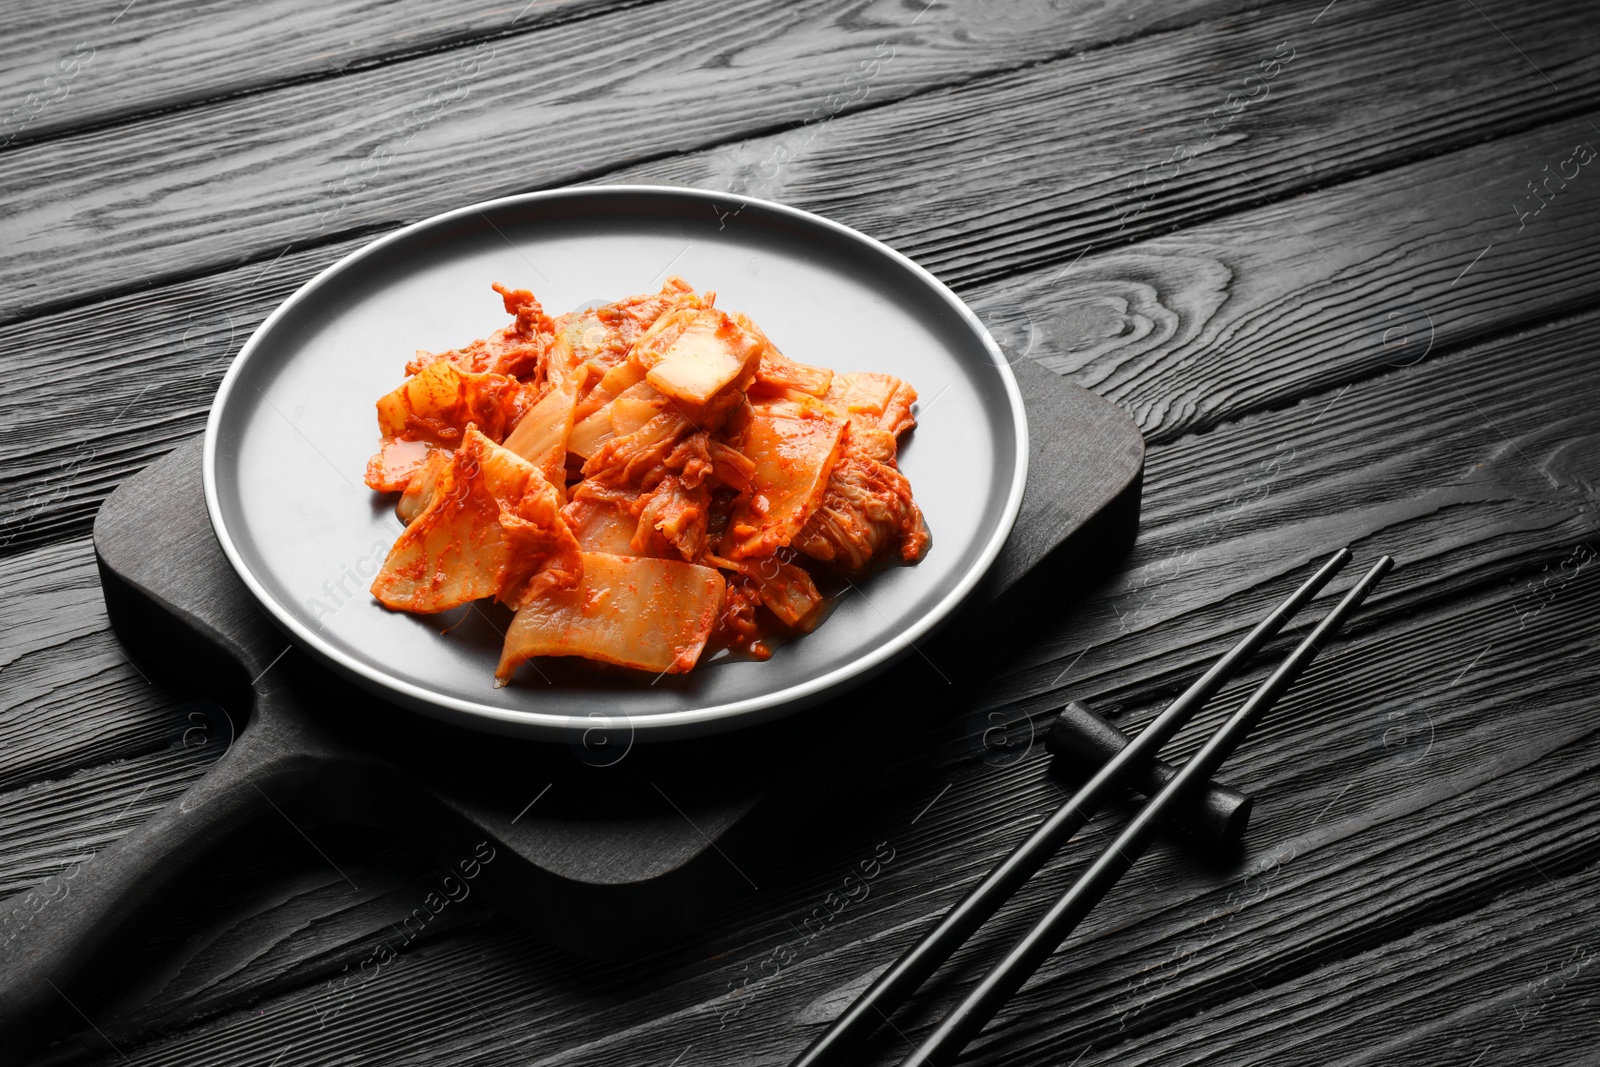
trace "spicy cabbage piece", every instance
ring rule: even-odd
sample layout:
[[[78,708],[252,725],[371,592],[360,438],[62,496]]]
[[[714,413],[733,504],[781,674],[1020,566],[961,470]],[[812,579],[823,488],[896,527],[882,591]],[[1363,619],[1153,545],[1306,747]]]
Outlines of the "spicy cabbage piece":
[[[464,348],[435,353],[419,350],[407,367],[407,374],[416,374],[428,366],[443,361],[465,372],[491,372],[537,381],[543,378],[554,337],[555,325],[530,290],[510,289],[496,283],[491,287],[500,294],[506,313],[516,316],[515,322],[484,339],[476,340]]]
[[[667,557],[676,556],[691,562],[700,561],[708,547],[708,525],[711,501],[710,486],[702,482],[693,486],[677,474],[667,474],[647,493],[641,496],[635,533],[631,542],[632,554]]]
[[[369,461],[363,478],[369,487],[379,492],[397,492],[406,489],[417,474],[423,469],[434,454],[443,451],[427,442],[405,440],[398,438],[385,438],[378,451]]]
[[[712,452],[713,443],[708,432],[698,431],[681,440],[663,462],[662,467],[663,471],[677,474],[691,488],[700,486],[704,481],[715,478],[715,462]]]
[[[793,390],[820,398],[827,395],[835,376],[833,370],[804,364],[791,360],[769,344],[761,356],[755,378],[757,382],[767,386]]]
[[[696,310],[709,305],[710,299],[703,300],[684,279],[676,275],[668,277],[659,293],[634,295],[614,303],[588,309],[571,316],[558,332],[558,341],[569,348],[576,363],[588,363],[602,371],[614,368],[625,360],[639,338],[666,312],[684,308]]]
[[[711,557],[711,561],[743,576],[746,588],[753,590],[759,599],[785,626],[808,633],[820,618],[815,612],[823,598],[809,572],[794,562],[776,555],[762,558],[734,561]]]
[[[580,421],[576,421],[568,439],[568,450],[586,460],[591,457],[607,442],[616,437],[609,404]]]
[[[694,430],[694,424],[679,411],[669,407],[632,432],[606,440],[583,465],[582,472],[585,478],[592,478],[615,485],[637,485],[660,466],[682,438]]]
[[[446,362],[436,362],[427,366],[377,401],[379,428],[385,438],[427,441],[452,449],[459,444],[468,425],[474,425],[493,441],[500,441],[530,407],[537,391],[506,375],[493,372],[465,372]]]
[[[564,488],[566,459],[569,437],[573,428],[577,393],[582,383],[580,375],[568,379],[551,388],[527,412],[504,439],[503,446],[532,463],[548,481],[559,489]]]
[[[570,501],[562,511],[562,516],[583,551],[620,555],[641,555],[631,547],[639,522],[634,507],[638,494],[605,486],[586,480],[575,487]]]
[[[826,412],[821,406],[782,402],[754,406],[738,442],[738,448],[752,464],[750,493],[737,501],[718,551],[732,560],[771,555],[791,542],[822,502],[849,421]]]
[[[894,464],[895,440],[891,432],[851,424],[838,462],[832,469],[822,502],[793,540],[793,547],[811,557],[852,571],[864,568],[878,553],[893,548],[907,564],[923,558],[931,542],[923,516],[913,499],[909,482]]]
[[[605,444],[616,436],[610,417],[610,412],[607,408],[574,425],[573,429],[568,438],[568,450],[581,458],[586,460],[593,456]]]
[[[615,435],[631,434],[641,428],[665,409],[669,403],[668,399],[660,394],[647,382],[640,382],[616,398],[608,407],[608,413]]]
[[[645,381],[640,370],[639,379],[574,426],[568,440],[568,449],[584,459],[592,457],[604,444],[618,436],[631,433],[639,429],[667,405],[667,400]]]
[[[831,369],[799,363],[783,355],[754,321],[742,313],[734,312],[731,316],[737,324],[756,339],[762,350],[752,384],[768,392],[779,393],[790,390],[818,398],[826,397],[835,375]]]
[[[741,326],[735,319],[714,308],[696,310],[685,308],[663,314],[636,344],[629,359],[647,370],[646,380],[661,393],[695,407],[706,405],[727,387],[747,384],[754,376],[763,352],[769,347],[764,339]]]
[[[508,631],[496,675],[496,685],[505,685],[521,662],[536,656],[576,656],[657,673],[680,673],[692,669],[718,620],[726,582],[716,569],[679,561],[588,553],[581,554],[582,579],[570,589],[551,588],[525,603],[517,612]]]
[[[819,619],[816,609],[821,603],[822,597],[811,576],[804,568],[790,562],[778,561],[777,573],[770,577],[758,565],[758,589],[763,603],[788,627],[809,631]]]
[[[453,453],[447,450],[432,448],[423,464],[415,470],[396,505],[396,512],[401,521],[408,525],[420,515],[431,501],[439,483],[453,463]]]
[[[754,583],[734,568],[727,579],[723,605],[718,621],[716,640],[730,648],[743,648],[756,660],[770,659],[773,650],[760,639],[762,629],[756,610],[762,603]]]
[[[577,582],[581,565],[578,545],[559,515],[560,495],[531,464],[470,427],[449,468],[440,473],[432,498],[395,543],[370,590],[388,608],[423,613],[440,612],[483,597],[494,597],[514,609],[549,587],[569,587]]]
[[[628,389],[644,380],[645,370],[630,362],[623,362],[599,375],[588,390],[582,394],[575,411],[576,421],[581,422],[595,414]]]
[[[708,445],[708,458],[712,465],[712,478],[717,484],[731,488],[741,493],[748,492],[751,488],[755,467],[753,462],[739,450],[721,441],[711,440]]]
[[[896,436],[917,425],[911,409],[917,398],[916,390],[901,380],[885,373],[853,372],[835,376],[825,397],[828,402],[849,412],[854,422],[884,430]]]

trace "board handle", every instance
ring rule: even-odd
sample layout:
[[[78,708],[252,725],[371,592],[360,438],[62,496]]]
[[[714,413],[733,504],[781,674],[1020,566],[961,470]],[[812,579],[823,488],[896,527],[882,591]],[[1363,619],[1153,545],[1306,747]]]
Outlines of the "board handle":
[[[9,899],[0,918],[0,1063],[15,1063],[52,1038],[85,1027],[80,1007],[96,992],[93,965],[149,917],[155,905],[173,891],[211,847],[275,804],[286,805],[329,766],[315,742],[271,710],[274,702],[287,696],[276,690],[260,691],[249,724],[196,783],[134,830],[89,859],[65,869],[29,891]]]

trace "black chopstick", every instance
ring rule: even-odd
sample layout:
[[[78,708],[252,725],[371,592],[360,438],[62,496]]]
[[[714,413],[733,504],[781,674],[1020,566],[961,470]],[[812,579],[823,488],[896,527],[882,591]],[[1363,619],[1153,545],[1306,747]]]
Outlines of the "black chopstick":
[[[1052,953],[1090,910],[1131,866],[1156,835],[1163,812],[1206,782],[1318,653],[1325,642],[1394,565],[1392,559],[1384,555],[1183,768],[1178,775],[1141,809],[1119,836],[904,1062],[901,1067],[919,1067],[953,1063],[964,1047]]]
[[[816,1040],[790,1067],[820,1067],[842,1063],[995,911],[1081,828],[1132,772],[1155,757],[1156,753],[1194,714],[1352,558],[1347,548],[1337,553],[1181,695],[945,915],[938,925],[907,951]]]

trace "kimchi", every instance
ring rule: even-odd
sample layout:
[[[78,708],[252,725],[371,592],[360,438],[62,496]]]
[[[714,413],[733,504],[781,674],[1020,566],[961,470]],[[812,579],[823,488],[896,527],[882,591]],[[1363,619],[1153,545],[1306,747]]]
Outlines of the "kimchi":
[[[370,589],[386,608],[428,615],[491,599],[511,610],[495,684],[507,684],[520,664],[534,657],[571,656],[658,675],[690,671],[712,650],[731,649],[765,660],[776,640],[809,632],[822,618],[827,583],[856,576],[879,561],[916,563],[929,551],[930,533],[896,458],[901,437],[914,426],[915,389],[886,373],[836,371],[789,359],[749,317],[717,308],[714,296],[672,276],[661,290],[552,319],[531,292],[494,285],[514,322],[483,339],[444,353],[416,352],[402,384],[376,402],[381,442],[365,473],[372,490],[399,494],[395,510],[405,525]]]

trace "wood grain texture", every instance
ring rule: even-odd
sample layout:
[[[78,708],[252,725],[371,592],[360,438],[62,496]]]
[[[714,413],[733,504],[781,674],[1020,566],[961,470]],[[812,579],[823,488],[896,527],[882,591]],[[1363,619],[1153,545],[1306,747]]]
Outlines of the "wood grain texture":
[[[1272,1062],[1320,1064],[1343,1056],[1339,1062],[1376,1063],[1403,1061],[1461,1065],[1531,1059],[1552,1063],[1582,1063],[1592,1053],[1582,1036],[1600,1023],[1600,1005],[1596,999],[1595,874],[1593,867],[1499,898],[1471,916],[1446,921],[1334,965],[1315,976],[1260,991],[1248,989],[1225,1009],[1179,1029],[1181,1035],[1154,1035],[1119,1049],[1115,1063],[1161,1062],[1162,1055],[1209,1055],[1226,1062],[1260,1062],[1257,1043],[1270,1042],[1278,1050]],[[1113,1062],[1089,1052],[1082,1063]],[[1340,988],[1335,997],[1324,994],[1323,982]]]
[[[0,655],[6,685],[0,688],[0,797],[22,786],[68,773],[74,769],[141,755],[184,742],[184,733],[194,724],[181,696],[150,681],[129,659],[107,625],[92,549],[86,539],[45,547],[0,561],[0,583],[7,591],[0,603],[0,629],[6,636]],[[189,740],[197,745],[202,735],[194,733]]]
[[[1402,563],[1364,610],[1366,617],[1409,611],[1420,587],[1439,597],[1482,581],[1504,581],[1530,559],[1541,559],[1557,585],[1583,561],[1570,558],[1577,543],[1600,539],[1594,516],[1600,473],[1600,424],[1595,420],[1600,384],[1590,372],[1597,351],[1591,334],[1600,317],[1592,312],[1353,384],[1301,403],[1149,450],[1142,535],[1121,576],[1095,592],[1055,630],[1045,630],[1003,670],[989,694],[995,708],[1015,702],[1041,710],[1081,685],[1118,694],[1124,686],[1177,688],[1154,663],[1122,660],[1114,636],[1159,635],[1165,654],[1191,649],[1186,672],[1215,657],[1243,631],[1213,635],[1192,629],[1184,617],[1242,594],[1255,599],[1258,614],[1273,602],[1260,586],[1342,545],[1382,547]],[[1549,596],[1543,587],[1522,590],[1518,618],[1535,619]],[[1517,389],[1505,389],[1506,367],[1517,367]]]
[[[158,951],[183,943],[185,962],[181,974],[150,985],[128,981],[113,1000],[139,1005],[147,1016],[174,1027],[216,1014],[219,1008],[257,1000],[265,993],[293,990],[305,999],[308,979],[312,986],[309,1002],[319,1022],[341,1009],[341,984],[385,941],[394,941],[394,927],[438,887],[443,876],[437,866],[404,845],[367,833],[316,831],[309,842],[281,820],[263,822],[249,839],[222,853],[197,874],[185,915],[169,917],[150,931],[146,947]],[[501,929],[504,921],[479,893],[453,903],[420,930],[406,947],[407,954],[471,928]],[[348,939],[356,929],[366,933],[356,941]],[[360,887],[354,892],[340,871]]]
[[[1581,13],[1564,3],[1527,4],[1496,15],[1496,24],[1523,41],[1564,88],[1560,96],[1480,18],[1464,19],[1450,2],[1387,5],[1378,0],[1343,0],[1312,26],[1325,2],[1277,5],[994,76],[832,121],[630,166],[592,180],[679,184],[744,193],[814,209],[883,239],[963,289],[1048,263],[1063,267],[1080,255],[1191,226],[1209,216],[1254,211],[1289,195],[1589,112],[1600,97],[1600,31]],[[1416,53],[1416,41],[1426,33],[1432,53],[1425,62]]]
[[[0,824],[6,827],[4,848],[0,855],[0,891],[10,895],[37,884],[65,867],[87,859],[187,789],[198,778],[218,750],[209,752],[177,746],[118,761],[111,762],[56,780],[0,794]]]
[[[1600,183],[1572,184],[1537,217],[1520,222],[1512,207],[1530,178],[1570,157],[1574,146],[1596,138],[1586,120],[1569,120],[1212,222],[1100,256],[1088,256],[1065,272],[1048,267],[967,291],[979,312],[1028,325],[1040,361],[1128,407],[1152,442],[1208,428],[1240,412],[1289,404],[1305,394],[1423,359],[1427,354],[1594,302],[1600,280],[1596,235],[1600,233]]]
[[[98,291],[129,289],[275,255],[284,247],[392,225],[499,195],[564,184],[637,160],[795,126],[1103,44],[1101,24],[1115,41],[1239,6],[1226,0],[1192,0],[1181,6],[1142,0],[1105,0],[1093,25],[1040,3],[927,5],[886,0],[844,11],[830,4],[784,5],[731,2],[686,6],[648,20],[626,10],[480,45],[421,55],[410,61],[202,106],[117,128],[10,150],[0,186],[0,238],[13,253],[0,269],[0,322],[27,316],[44,306],[84,302],[80,263]]]
[[[1483,20],[1447,20],[1454,36],[1440,46],[1459,61],[1418,64],[1405,42],[1446,16],[1438,5],[1396,12],[1372,3],[1306,33],[1313,6],[1293,5],[1141,39],[1130,46],[1095,50],[884,109],[878,104],[955,77],[933,39],[915,49],[889,34],[893,56],[850,90],[859,100],[837,118],[751,116],[756,127],[796,127],[736,144],[610,175],[621,162],[694,146],[666,120],[629,132],[641,142],[577,166],[569,145],[557,154],[536,138],[518,146],[518,170],[506,179],[505,107],[524,105],[500,99],[524,88],[490,59],[463,93],[396,149],[379,119],[350,130],[373,106],[366,96],[344,101],[348,114],[329,118],[327,144],[279,144],[307,134],[286,129],[273,109],[309,106],[269,95],[217,106],[262,112],[224,118],[241,158],[235,165],[208,146],[204,192],[170,185],[191,182],[187,168],[151,168],[117,150],[112,136],[98,156],[90,139],[41,149],[35,171],[19,156],[14,189],[52,189],[17,215],[12,233],[50,232],[51,257],[68,253],[67,233],[77,241],[71,261],[22,255],[11,276],[0,275],[1,318],[28,314],[35,285],[47,303],[74,299],[61,288],[79,265],[102,279],[149,279],[140,263],[182,251],[197,267],[273,255],[287,244],[324,240],[350,227],[369,230],[491,196],[600,175],[728,188],[824,210],[918,254],[956,281],[991,278],[1022,266],[1069,259],[1085,249],[1158,233],[1199,215],[1214,214],[1593,107],[1597,84],[1592,24],[1554,3],[1519,11],[1510,29],[1544,43],[1538,59],[1563,77],[1569,94],[1552,103],[1545,83],[1515,55],[1507,62],[1485,47],[1498,36]],[[1146,27],[1101,13],[1086,20],[1051,17],[1031,28],[1051,40],[1066,29]],[[962,81],[994,67],[984,37],[1016,21],[988,19]],[[1223,126],[1213,114],[1232,94],[1261,96]],[[1173,111],[1154,120],[1127,102],[1148,90]],[[1403,94],[1409,107],[1404,137],[1382,137],[1394,124],[1392,93]],[[1244,84],[1279,54],[1293,57],[1269,83]],[[376,140],[382,163],[364,159],[353,146]],[[286,218],[284,208],[311,202],[313,218]],[[248,221],[241,225],[239,185],[250,185]],[[567,120],[537,102],[539,124]],[[187,137],[189,115],[161,120]],[[155,214],[164,223],[158,237],[139,221]],[[964,227],[938,219],[979,220],[981,236]],[[449,137],[437,152],[409,146]],[[937,155],[911,150],[931,140],[942,147]],[[94,182],[61,179],[80,170],[95,174]],[[872,57],[877,45],[840,41]],[[740,78],[730,89],[739,96],[755,87]],[[159,143],[163,131],[150,128],[138,136]],[[1031,41],[1018,60],[1040,58]],[[691,84],[680,77],[665,102]],[[173,225],[177,196],[185,222]],[[835,45],[805,42],[808,53]]]
[[[334,77],[384,62],[641,4],[644,0],[541,0],[522,4],[416,3],[390,6],[363,0],[330,3],[284,0],[265,5],[149,0],[114,5],[30,0],[5,6],[0,25],[0,150],[73,130],[301,81]]]

